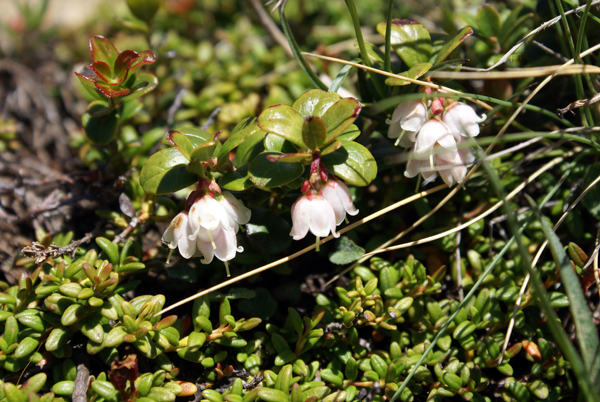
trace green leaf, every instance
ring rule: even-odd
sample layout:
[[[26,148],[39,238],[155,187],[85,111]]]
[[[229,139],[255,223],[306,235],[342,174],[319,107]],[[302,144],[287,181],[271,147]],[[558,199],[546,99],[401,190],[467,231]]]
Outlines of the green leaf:
[[[473,29],[469,27],[465,27],[458,31],[447,40],[442,47],[438,53],[433,64],[438,64],[446,59],[452,52],[457,47],[462,43],[465,39],[473,34]]]
[[[115,110],[115,105],[104,100],[97,100],[90,103],[87,108],[87,113],[92,117],[100,117],[105,115]]]
[[[399,75],[412,79],[416,79],[420,77],[426,73],[432,66],[432,64],[428,62],[424,63],[419,63],[408,69],[410,70],[399,73]],[[409,85],[411,82],[404,80],[398,78],[390,77],[385,80],[385,84],[391,86],[400,86]]]
[[[112,68],[117,57],[118,57],[119,53],[111,41],[103,37],[98,35],[91,38],[89,42],[90,49],[93,61],[100,61],[105,63]]]
[[[323,117],[326,111],[335,103],[342,99],[337,93],[324,91],[319,89],[313,89],[302,94],[294,103],[292,107],[294,109],[304,118],[311,116]]]
[[[292,244],[292,239],[289,235],[291,227],[288,221],[277,215],[271,213],[267,210],[263,208],[256,208],[252,210],[252,217],[250,221],[246,226],[246,235],[249,241],[256,250],[269,254],[276,254],[284,251]]]
[[[134,99],[134,100],[123,102],[120,108],[119,119],[119,125],[124,124],[128,120],[136,114],[143,109],[143,104],[139,101]]]
[[[262,131],[258,126],[256,117],[248,117],[236,125],[229,135],[228,139],[223,144],[218,156],[220,162],[226,156],[234,149],[242,144],[250,136],[258,132],[262,132],[266,137],[267,133]]]
[[[197,181],[197,176],[186,171],[186,167],[189,161],[175,148],[169,148],[160,151],[152,155],[144,165],[140,174],[140,184],[146,193],[159,195],[174,192],[189,186]]]
[[[349,65],[345,65],[340,71],[335,78],[330,86],[328,90],[328,92],[336,93],[341,87],[343,82],[351,70],[353,66]],[[356,59],[352,61],[356,63],[360,62],[360,59]]]
[[[191,153],[191,161],[211,161],[215,151],[217,147],[217,143],[213,142],[209,142],[196,146]]]
[[[276,134],[290,141],[298,146],[303,147],[304,145],[302,138],[302,128],[304,124],[304,118],[295,110],[291,107],[286,105],[276,105],[266,109],[258,116],[258,125],[262,131]]]
[[[362,110],[361,104],[355,98],[344,98],[332,105],[323,116],[323,121],[327,129],[327,136],[324,144],[326,145],[331,143],[339,136],[344,133],[347,128],[353,123]]]
[[[301,163],[272,162],[268,160],[268,156],[273,155],[279,155],[278,153],[270,152],[263,152],[253,159],[248,168],[250,179],[256,186],[270,188],[282,186],[292,181],[304,173],[304,167]]]
[[[342,265],[348,264],[355,261],[359,259],[364,255],[365,251],[362,247],[357,246],[353,241],[346,236],[341,236],[336,242],[336,249],[329,257],[330,262],[335,264]]]
[[[382,67],[384,64],[384,60],[385,56],[383,52],[379,48],[379,47],[373,44],[368,42],[364,42],[367,53],[371,62],[380,64]],[[355,49],[360,52],[360,48],[358,42],[355,41],[354,44]]]
[[[339,136],[338,135],[337,140],[345,140],[350,141],[355,139],[362,133],[356,125],[352,124]]]
[[[253,133],[243,142],[239,146],[237,150],[235,159],[234,164],[238,168],[247,164],[255,158],[259,154],[265,150],[265,146],[263,144],[264,133],[262,130]],[[282,138],[276,135],[271,135],[273,137]]]
[[[391,43],[393,48],[406,64],[409,68],[419,63],[428,62],[431,56],[432,48],[431,39],[428,31],[420,24],[414,20],[406,19],[392,19]],[[386,22],[382,22],[377,25],[377,31],[385,38]]]
[[[264,150],[272,152],[278,152],[286,154],[291,153],[295,153],[298,151],[298,147],[291,142],[277,135],[273,134],[267,134],[264,138]]]
[[[357,143],[351,141],[341,140],[342,146],[339,150],[322,157],[322,161],[326,167],[338,176],[352,185],[359,186],[366,186],[376,177],[377,171],[377,165],[371,153],[363,146]]]
[[[137,72],[135,76],[133,83],[129,90],[130,90],[131,94],[127,95],[127,101],[138,98],[146,94],[155,89],[158,84],[158,78],[152,74],[143,72]],[[129,82],[129,79],[126,81]]]
[[[558,237],[554,232],[545,218],[536,210],[538,216],[542,226],[542,230],[546,238],[555,263],[559,270],[562,284],[567,295],[572,318],[574,322],[581,351],[590,351],[582,353],[583,361],[589,371],[596,355],[600,352],[599,348],[600,344],[596,327],[576,273],[571,266],[570,261]],[[590,373],[593,380],[598,377],[599,373]]]
[[[302,138],[305,146],[310,150],[316,149],[322,145],[326,138],[327,134],[327,129],[322,119],[316,116],[311,116],[305,118],[302,130]]]
[[[492,6],[488,4],[483,4],[479,9],[477,15],[480,30],[479,33],[488,38],[494,37],[498,37],[501,32],[501,18],[499,12]]]
[[[249,167],[245,166],[241,168],[234,171],[227,172],[219,178],[218,183],[221,188],[232,191],[242,191],[254,186],[248,174],[248,168]]]
[[[127,5],[133,15],[134,15],[141,20],[146,21],[150,21],[154,16],[158,10],[160,4],[160,0],[126,0]]]
[[[86,135],[90,141],[96,144],[107,144],[113,137],[116,131],[119,116],[116,110],[97,117],[92,117],[89,113],[85,113],[82,118],[82,124],[85,130]]]

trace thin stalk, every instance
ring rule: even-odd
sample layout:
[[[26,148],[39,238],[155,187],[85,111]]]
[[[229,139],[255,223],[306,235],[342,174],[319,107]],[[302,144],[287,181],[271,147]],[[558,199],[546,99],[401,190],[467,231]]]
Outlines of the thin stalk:
[[[386,25],[385,44],[384,69],[385,70],[391,72],[391,31],[392,11],[394,0],[389,0],[388,2],[387,21]]]
[[[305,60],[293,35],[290,27],[282,7],[279,9],[280,13],[280,17],[283,31],[289,43],[291,49],[294,56],[301,68],[307,75],[311,80],[316,87],[326,91],[329,89],[319,78],[313,71]]]
[[[580,53],[576,51],[574,43],[571,34],[570,28],[567,20],[565,14],[564,9],[562,5],[562,0],[555,0],[558,9],[561,16],[561,23],[567,39],[567,43],[571,52],[571,54],[576,64],[582,64]],[[576,88],[576,92],[578,99],[585,99],[585,93],[583,88],[583,84],[582,80],[580,76],[576,76],[574,79]],[[591,126],[595,125],[594,124],[593,118],[589,107],[584,107],[585,119],[584,124],[587,123],[587,125]]]
[[[372,67],[372,65],[367,52],[362,34],[362,33],[354,0],[346,0],[346,4],[350,12],[356,35],[359,47],[364,64],[369,67]],[[385,97],[385,93],[383,88],[381,82],[376,74],[369,72],[372,82],[381,98]]]
[[[518,227],[513,208],[510,203],[504,203],[504,208],[510,230],[515,236],[519,253],[521,257],[521,263],[524,271],[529,273],[538,303],[547,317],[546,321],[555,341],[556,341],[565,357],[570,362],[584,396],[588,402],[600,401],[600,397],[592,385],[589,373],[585,368],[575,348],[561,325],[555,310],[551,307],[549,297],[545,289],[537,271],[531,267],[531,258],[524,244],[520,235],[522,228]],[[483,165],[493,186],[498,197],[504,199],[505,192],[496,170],[485,160]],[[542,225],[545,221],[541,219]]]
[[[416,372],[434,348],[439,340],[445,333],[448,327],[459,313],[464,306],[468,303],[484,280],[491,272],[500,261],[503,256],[511,247],[515,242],[516,238],[519,238],[526,228],[532,219],[532,214],[517,232],[509,241],[480,276],[479,278],[452,315],[449,318],[446,323],[436,336],[407,376],[389,402],[394,402],[400,395]],[[548,194],[544,199],[540,205],[541,206],[545,205],[559,189],[561,183],[558,183]]]

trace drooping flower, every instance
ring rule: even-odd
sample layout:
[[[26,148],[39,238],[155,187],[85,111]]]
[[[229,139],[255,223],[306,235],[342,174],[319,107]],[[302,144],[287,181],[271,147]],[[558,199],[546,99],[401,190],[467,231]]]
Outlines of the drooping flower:
[[[294,240],[300,240],[306,236],[309,230],[314,235],[322,238],[326,237],[331,233],[336,237],[340,237],[336,230],[336,215],[332,206],[319,192],[311,188],[294,203],[291,208],[292,224],[292,228],[290,234]]]
[[[477,136],[480,132],[479,124],[486,120],[486,115],[478,116],[472,107],[466,104],[459,102],[455,102],[446,107],[444,111],[443,120],[450,128],[454,135],[459,135],[473,137]]]
[[[415,141],[417,135],[427,120],[428,115],[427,108],[421,100],[402,102],[396,108],[391,118],[386,121],[390,126],[388,130],[388,138],[398,138],[396,144],[406,147],[410,147]]]
[[[421,129],[416,139],[415,145],[412,151],[417,159],[425,159],[429,157],[433,150],[434,146],[440,146],[449,151],[457,151],[457,142],[460,138],[460,135],[454,135],[450,127],[440,120],[436,118],[432,118],[425,123]]]
[[[405,176],[411,178],[421,173],[426,184],[434,180],[439,174],[447,185],[451,186],[456,183],[462,183],[467,172],[467,167],[474,162],[474,156],[471,150],[467,148],[461,149],[456,149],[455,151],[447,150],[439,146],[435,146],[428,158],[418,158],[416,153],[412,152],[406,167]]]
[[[190,199],[191,206],[188,212],[182,212],[175,217],[163,236],[163,240],[172,249],[179,248],[181,255],[185,258],[198,257],[203,256],[202,263],[209,264],[215,256],[222,261],[229,261],[235,257],[236,252],[242,252],[243,248],[237,246],[236,234],[240,225],[248,223],[252,212],[247,208],[229,192],[220,193],[217,184],[204,179],[199,185],[199,189],[193,193]]]
[[[196,250],[195,241],[188,238],[192,234],[192,230],[189,224],[189,220],[187,212],[180,212],[171,222],[169,226],[165,231],[162,237],[162,241],[167,244],[171,250],[178,248],[182,256],[187,259],[191,258],[194,254]]]
[[[346,213],[352,216],[356,215],[359,211],[355,207],[352,201],[352,197],[348,189],[344,183],[333,178],[330,178],[321,189],[323,198],[332,206],[335,216],[337,225],[340,225],[346,217]]]

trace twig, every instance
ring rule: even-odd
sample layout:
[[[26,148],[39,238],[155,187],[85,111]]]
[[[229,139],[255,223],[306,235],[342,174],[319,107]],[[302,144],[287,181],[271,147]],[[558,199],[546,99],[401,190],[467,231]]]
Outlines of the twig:
[[[221,112],[221,107],[218,107],[212,111],[207,120],[204,124],[202,124],[200,128],[203,130],[207,130],[209,127],[215,123],[217,115]]]
[[[177,111],[181,106],[182,104],[182,100],[186,90],[185,88],[181,88],[177,93],[177,94],[172,104],[168,109],[167,126],[171,126],[174,122],[175,115]]]
[[[579,108],[584,106],[588,106],[599,101],[600,99],[600,93],[598,94],[597,94],[591,98],[587,99],[577,100],[569,104],[564,108],[561,108],[557,109],[557,112],[558,116],[562,118],[565,113],[570,112],[574,114],[573,109]]]
[[[293,58],[294,56],[287,40],[283,34],[269,15],[265,10],[263,6],[259,0],[250,0],[250,3],[257,14],[261,23],[270,34],[280,47],[282,47],[288,57]]]
[[[96,230],[88,233],[81,239],[72,242],[68,245],[63,247],[58,246],[56,243],[51,243],[47,249],[41,244],[39,242],[35,241],[29,246],[24,247],[21,252],[26,258],[36,258],[35,263],[40,264],[50,258],[54,259],[66,254],[74,255],[77,249],[81,244],[89,242],[92,238]]]
[[[89,380],[90,376],[89,371],[85,363],[81,362],[77,367],[77,372],[76,377],[74,383],[74,388],[72,396],[72,402],[87,402],[87,392],[89,384]]]

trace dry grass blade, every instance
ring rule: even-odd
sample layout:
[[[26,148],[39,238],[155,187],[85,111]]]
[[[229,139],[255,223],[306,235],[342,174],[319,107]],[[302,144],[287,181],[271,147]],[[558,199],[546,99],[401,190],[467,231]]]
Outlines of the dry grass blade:
[[[557,75],[596,74],[600,73],[600,67],[586,64],[575,64],[564,68],[560,65],[554,65],[539,67],[531,67],[527,68],[511,69],[504,71],[461,71],[457,72],[449,71],[435,71],[428,74],[428,77],[437,78],[461,80],[482,79],[486,80],[495,79],[508,79],[523,78],[542,77],[554,74]]]
[[[205,295],[267,270],[292,260],[316,248],[317,244],[315,243],[291,255],[278,260],[253,270],[244,274],[221,283],[182,300],[160,311],[157,315],[160,315],[173,309]],[[448,187],[444,184],[419,193],[398,202],[339,230],[338,233],[342,234],[351,230],[363,224],[379,217],[395,209],[421,198]],[[331,235],[319,241],[319,245],[323,244],[335,238]]]
[[[499,365],[502,361],[505,353],[514,327],[516,316],[521,304],[521,300],[529,283],[530,275],[528,274],[525,278],[519,293],[507,331],[501,353],[499,359]],[[600,180],[600,175],[591,183],[569,207],[554,226],[553,231],[557,230],[574,208],[583,198]],[[534,269],[549,241],[545,240],[540,247],[533,260],[531,266]]]
[[[430,242],[439,239],[457,232],[466,228],[489,215],[501,207],[504,203],[512,198],[526,187],[525,186],[535,180],[538,176],[547,171],[561,162],[566,158],[584,149],[578,147],[560,157],[555,158],[543,166],[531,175],[522,183],[518,186],[503,199],[481,214],[465,223],[447,231],[445,231],[436,235],[387,248],[378,249],[364,255],[364,257],[369,257],[381,253],[406,248]]]

